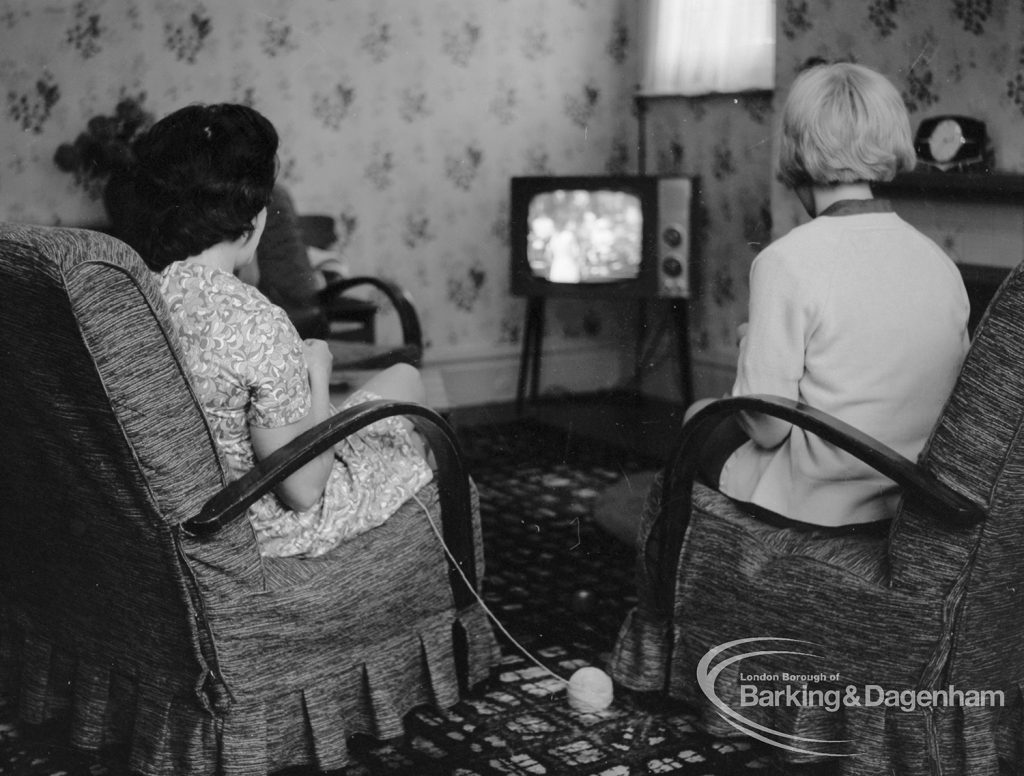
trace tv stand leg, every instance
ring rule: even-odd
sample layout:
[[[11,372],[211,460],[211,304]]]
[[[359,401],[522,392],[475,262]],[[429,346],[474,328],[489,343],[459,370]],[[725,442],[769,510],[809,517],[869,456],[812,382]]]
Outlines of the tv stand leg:
[[[671,304],[672,316],[674,321],[678,352],[678,363],[680,371],[680,388],[684,406],[689,406],[693,400],[692,374],[689,339],[688,310],[687,299],[672,299]]]
[[[545,299],[541,297],[528,297],[524,322],[523,339],[519,370],[516,400],[516,412],[519,416],[523,412],[527,381],[530,383],[530,400],[536,400],[538,394],[545,315]]]

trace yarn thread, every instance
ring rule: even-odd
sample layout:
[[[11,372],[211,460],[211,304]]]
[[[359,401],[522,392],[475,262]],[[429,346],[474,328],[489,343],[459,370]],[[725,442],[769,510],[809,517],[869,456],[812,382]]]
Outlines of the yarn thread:
[[[497,627],[525,657],[554,679],[566,686],[568,702],[573,709],[582,713],[596,713],[609,707],[613,700],[613,684],[609,676],[599,668],[588,666],[578,669],[568,681],[546,666],[513,636],[486,604],[458,564],[431,516],[428,508],[415,493],[411,496],[422,510],[430,526],[449,560],[468,589],[484,611]]]

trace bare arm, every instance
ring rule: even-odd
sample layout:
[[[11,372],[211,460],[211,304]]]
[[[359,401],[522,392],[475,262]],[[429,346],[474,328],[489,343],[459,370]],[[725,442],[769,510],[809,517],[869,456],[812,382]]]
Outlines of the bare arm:
[[[254,451],[257,459],[263,459],[296,437],[329,417],[331,413],[329,397],[329,385],[332,357],[326,343],[321,340],[307,340],[303,343],[309,374],[311,401],[311,408],[305,417],[295,423],[271,428],[251,426],[250,431]],[[329,449],[281,482],[274,492],[290,509],[302,511],[312,508],[323,493],[333,464],[333,449]]]

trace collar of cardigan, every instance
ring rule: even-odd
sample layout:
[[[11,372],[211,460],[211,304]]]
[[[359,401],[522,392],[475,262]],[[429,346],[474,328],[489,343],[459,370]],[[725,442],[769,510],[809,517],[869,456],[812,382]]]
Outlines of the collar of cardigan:
[[[890,201],[886,199],[873,199],[846,199],[837,201],[828,206],[819,216],[835,216],[854,215],[870,213],[889,213],[894,212]]]

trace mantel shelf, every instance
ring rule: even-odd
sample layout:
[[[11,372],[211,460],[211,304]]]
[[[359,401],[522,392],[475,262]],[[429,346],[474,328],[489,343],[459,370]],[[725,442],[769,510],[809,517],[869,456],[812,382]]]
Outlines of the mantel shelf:
[[[1007,173],[969,173],[924,171],[899,174],[892,182],[874,184],[873,188],[878,195],[896,198],[940,199],[979,202],[1024,202],[1024,175]]]

